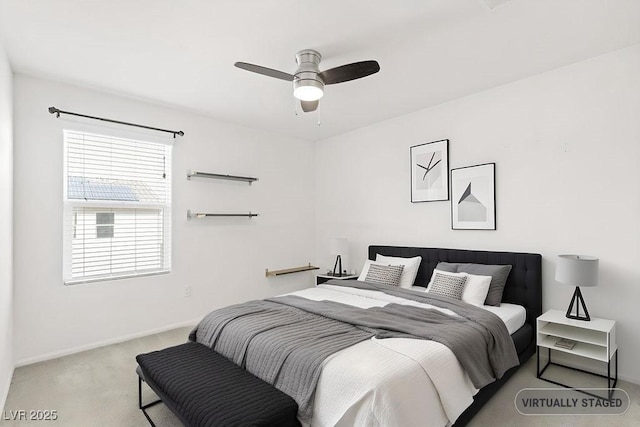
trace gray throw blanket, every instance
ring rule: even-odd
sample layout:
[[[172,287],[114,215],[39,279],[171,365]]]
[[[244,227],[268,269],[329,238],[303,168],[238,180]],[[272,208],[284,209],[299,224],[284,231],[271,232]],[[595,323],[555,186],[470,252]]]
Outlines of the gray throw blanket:
[[[519,364],[515,346],[503,321],[495,314],[462,301],[418,291],[354,280],[331,280],[325,283],[331,285],[378,291],[391,295],[451,310],[461,317],[449,316],[437,310],[394,304],[366,309],[322,301],[327,307],[323,310],[321,305],[307,299],[290,296],[271,298],[272,301],[288,299],[284,303],[337,320],[351,323],[375,332],[376,338],[406,337],[427,339],[439,342],[451,349],[469,376],[476,388],[480,388],[501,377],[510,368]],[[334,304],[339,307],[331,309]]]
[[[294,296],[277,297],[262,301],[253,301],[217,310],[207,315],[190,335],[190,339],[206,345],[293,397],[299,405],[299,416],[304,422],[311,418],[313,397],[323,362],[329,355],[373,336],[380,338],[401,337],[429,339],[442,343],[451,349],[467,372],[475,387],[479,388],[502,376],[506,370],[519,363],[513,343],[502,321],[490,312],[462,302],[414,291],[357,281],[329,281],[332,285],[374,290],[452,310],[462,317],[449,316],[437,310],[420,308],[397,304],[365,309],[329,301],[313,301]]]

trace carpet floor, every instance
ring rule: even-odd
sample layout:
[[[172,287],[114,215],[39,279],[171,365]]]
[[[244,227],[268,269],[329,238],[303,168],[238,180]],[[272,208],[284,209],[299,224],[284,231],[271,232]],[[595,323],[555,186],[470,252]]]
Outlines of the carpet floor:
[[[69,426],[142,427],[149,425],[138,407],[137,383],[135,355],[159,349],[185,342],[191,328],[181,328],[22,367],[15,370],[5,407],[0,415],[0,426],[47,425]],[[533,427],[552,426],[640,426],[640,386],[621,381],[617,385],[629,394],[631,403],[627,412],[620,416],[524,416],[515,409],[514,398],[519,389],[535,387],[555,387],[550,383],[537,379],[535,374],[536,366],[534,356],[503,387],[469,424],[470,427],[497,426],[529,426]],[[158,427],[181,426],[180,421],[162,403],[147,410]],[[28,420],[11,420],[25,411],[28,418],[30,410],[41,411],[56,411],[57,421]],[[561,380],[573,384],[579,373],[548,372]],[[143,384],[144,402],[155,400],[155,395]],[[574,375],[563,379],[561,375]]]

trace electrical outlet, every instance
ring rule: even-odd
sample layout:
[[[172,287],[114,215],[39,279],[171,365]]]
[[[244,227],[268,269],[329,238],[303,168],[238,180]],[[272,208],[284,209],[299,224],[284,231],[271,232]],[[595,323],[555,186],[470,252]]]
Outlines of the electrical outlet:
[[[191,296],[191,287],[189,286],[185,286],[183,289],[183,297],[187,298]]]

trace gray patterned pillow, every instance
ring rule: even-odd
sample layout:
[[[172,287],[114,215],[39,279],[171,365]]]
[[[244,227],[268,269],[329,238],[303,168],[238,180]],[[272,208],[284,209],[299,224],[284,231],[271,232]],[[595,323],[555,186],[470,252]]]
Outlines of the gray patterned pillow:
[[[438,270],[450,272],[465,273],[476,275],[492,277],[489,290],[484,303],[485,305],[500,306],[507,279],[512,267],[511,265],[493,265],[466,263],[457,263],[439,262],[436,267]]]
[[[401,277],[404,267],[403,265],[392,266],[390,265],[381,265],[372,263],[366,276],[365,281],[367,282],[395,286],[399,286]]]
[[[437,295],[461,300],[464,289],[467,279],[467,277],[456,277],[442,274],[435,272],[435,277],[429,288],[428,292]]]

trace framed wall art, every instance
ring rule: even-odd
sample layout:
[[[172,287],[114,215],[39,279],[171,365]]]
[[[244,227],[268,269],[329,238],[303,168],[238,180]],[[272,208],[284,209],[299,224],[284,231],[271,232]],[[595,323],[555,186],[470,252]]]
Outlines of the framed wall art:
[[[451,199],[452,229],[481,230],[496,230],[495,181],[495,163],[477,165],[451,169],[451,184],[452,188]]]
[[[410,147],[411,167],[411,202],[445,201],[449,199],[449,167],[448,144],[449,140],[445,139]]]

